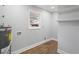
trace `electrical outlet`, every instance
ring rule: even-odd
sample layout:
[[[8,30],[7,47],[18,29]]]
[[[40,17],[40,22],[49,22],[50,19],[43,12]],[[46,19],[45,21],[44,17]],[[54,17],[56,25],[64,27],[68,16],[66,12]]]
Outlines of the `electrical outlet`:
[[[17,32],[17,35],[21,35],[21,32]]]

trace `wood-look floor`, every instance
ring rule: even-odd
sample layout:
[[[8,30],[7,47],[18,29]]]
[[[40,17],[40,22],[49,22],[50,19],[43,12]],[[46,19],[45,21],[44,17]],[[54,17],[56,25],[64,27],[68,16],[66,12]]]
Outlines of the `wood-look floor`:
[[[25,51],[20,54],[58,54],[57,51],[58,44],[57,41],[52,40],[50,41],[49,41],[36,47]]]

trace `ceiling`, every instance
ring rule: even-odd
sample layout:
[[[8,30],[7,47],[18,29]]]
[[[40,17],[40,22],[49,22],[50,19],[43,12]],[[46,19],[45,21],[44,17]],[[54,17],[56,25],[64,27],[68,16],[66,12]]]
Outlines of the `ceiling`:
[[[68,10],[75,8],[79,8],[79,5],[35,5],[35,6],[43,9],[50,12],[55,12],[56,11],[60,12]],[[50,8],[53,7],[55,8]]]
[[[56,5],[37,5],[37,7],[41,8],[47,11],[52,12],[56,11]],[[50,8],[53,7],[55,8]]]

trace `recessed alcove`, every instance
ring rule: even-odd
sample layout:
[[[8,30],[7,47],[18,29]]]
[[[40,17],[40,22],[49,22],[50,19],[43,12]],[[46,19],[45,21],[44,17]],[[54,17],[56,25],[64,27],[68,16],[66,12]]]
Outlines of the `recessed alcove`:
[[[59,29],[58,32],[58,43],[59,41],[58,45],[59,43],[59,48],[60,50],[64,50],[65,52],[72,53],[79,53],[78,51],[79,47],[78,48],[79,38],[79,20],[77,19],[73,19],[75,20],[58,20],[58,26],[59,24],[58,29]]]

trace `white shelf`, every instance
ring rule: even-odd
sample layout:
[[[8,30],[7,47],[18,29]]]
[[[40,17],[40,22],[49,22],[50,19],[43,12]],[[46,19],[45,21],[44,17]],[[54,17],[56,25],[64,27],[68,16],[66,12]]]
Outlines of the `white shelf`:
[[[79,18],[77,21],[77,19],[75,20],[57,20],[57,22],[79,22]]]
[[[5,29],[0,29],[0,31],[5,31]]]

